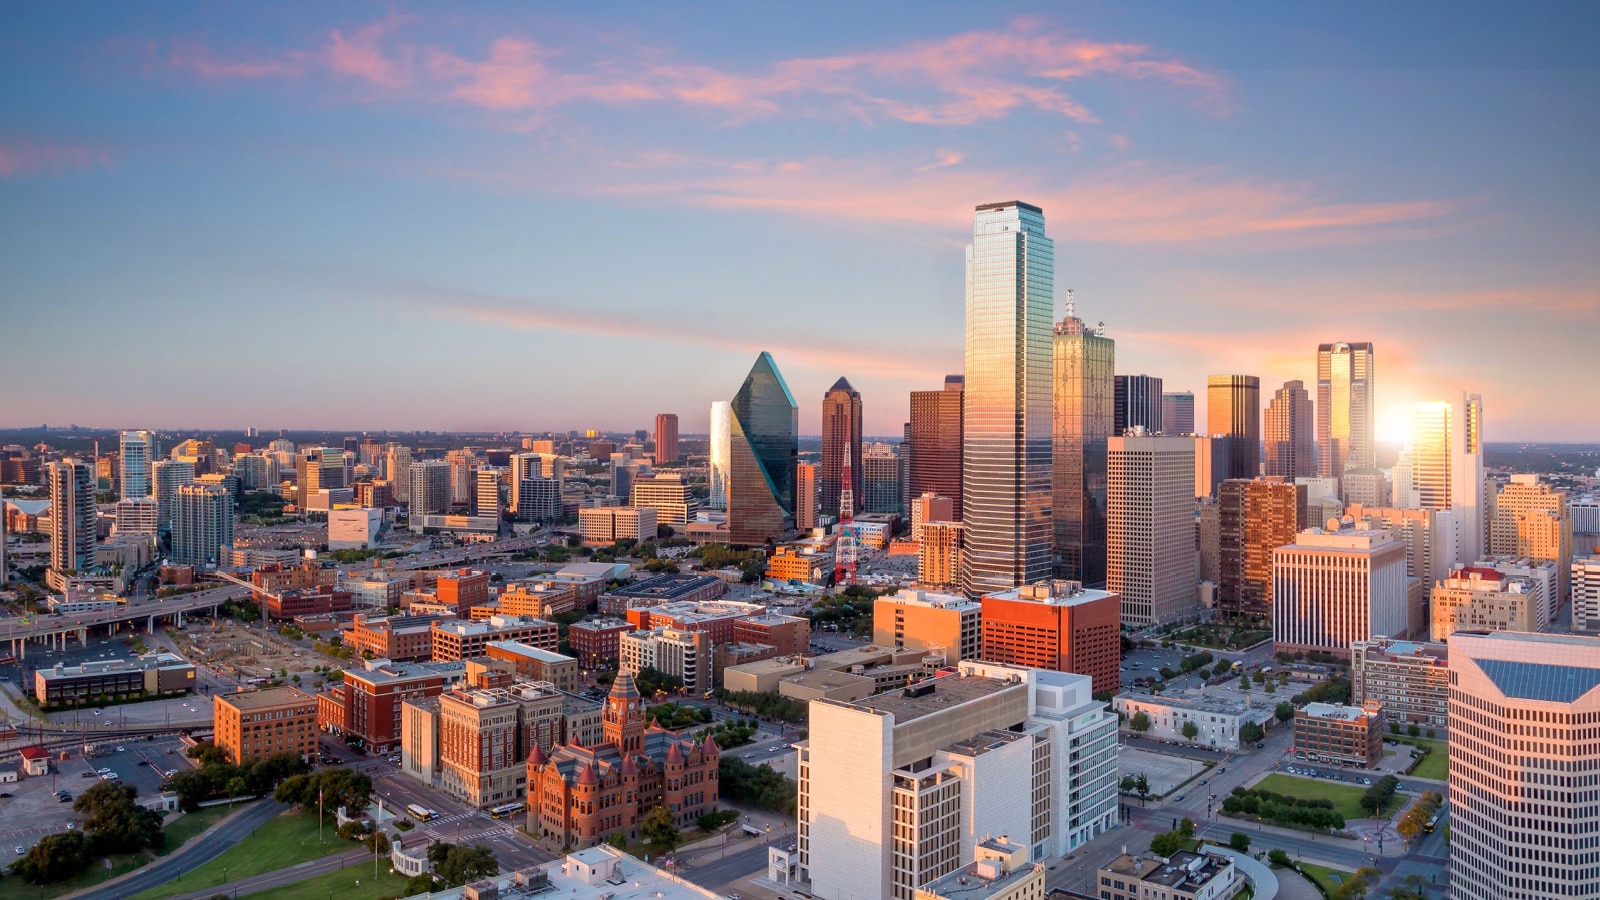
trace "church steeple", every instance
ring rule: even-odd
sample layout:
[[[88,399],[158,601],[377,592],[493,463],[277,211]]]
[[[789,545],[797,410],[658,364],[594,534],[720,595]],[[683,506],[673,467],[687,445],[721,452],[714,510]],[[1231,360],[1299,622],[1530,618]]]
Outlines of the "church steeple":
[[[625,671],[617,673],[603,711],[603,735],[606,742],[615,744],[624,755],[642,752],[645,717],[644,705],[632,675]]]

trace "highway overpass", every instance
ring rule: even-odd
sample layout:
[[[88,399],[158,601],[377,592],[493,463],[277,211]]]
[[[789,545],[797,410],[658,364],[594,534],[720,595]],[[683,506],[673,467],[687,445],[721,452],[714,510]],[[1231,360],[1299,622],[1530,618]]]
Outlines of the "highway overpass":
[[[25,660],[28,642],[36,641],[58,649],[64,648],[68,636],[74,637],[82,644],[87,642],[88,631],[103,627],[109,631],[117,625],[142,621],[148,629],[153,629],[158,621],[171,620],[172,624],[182,625],[185,615],[203,612],[213,616],[223,602],[248,596],[248,591],[235,584],[185,594],[121,605],[115,609],[59,615],[52,614],[11,617],[0,619],[0,646],[9,646],[11,656]]]

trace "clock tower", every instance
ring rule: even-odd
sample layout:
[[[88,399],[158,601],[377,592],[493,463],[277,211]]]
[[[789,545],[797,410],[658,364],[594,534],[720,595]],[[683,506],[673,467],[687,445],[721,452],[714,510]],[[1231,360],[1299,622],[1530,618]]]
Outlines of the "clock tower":
[[[645,723],[644,704],[631,674],[624,671],[618,673],[611,688],[603,713],[603,741],[616,745],[621,753],[625,756],[642,752]]]

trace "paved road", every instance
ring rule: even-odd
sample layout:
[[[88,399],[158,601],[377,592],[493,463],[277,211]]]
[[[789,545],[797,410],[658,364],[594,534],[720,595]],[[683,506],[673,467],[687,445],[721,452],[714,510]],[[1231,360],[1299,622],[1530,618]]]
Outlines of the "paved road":
[[[258,827],[286,809],[286,805],[270,799],[263,799],[217,828],[197,838],[174,854],[136,871],[122,881],[73,896],[73,900],[119,900],[172,881],[214,859]]]
[[[289,884],[347,867],[372,865],[371,853],[363,849],[356,849],[248,878],[231,881],[223,885],[208,886],[185,894],[178,895],[174,900],[205,900],[220,893],[225,893],[231,896],[244,896]],[[389,866],[387,858],[378,864],[386,871]]]
[[[678,874],[688,880],[707,888],[715,888],[764,871],[767,866],[767,851],[769,846],[780,845],[785,846],[796,838],[791,834],[770,842],[731,845],[742,849],[731,849],[720,859],[714,856],[704,857],[679,870]]]

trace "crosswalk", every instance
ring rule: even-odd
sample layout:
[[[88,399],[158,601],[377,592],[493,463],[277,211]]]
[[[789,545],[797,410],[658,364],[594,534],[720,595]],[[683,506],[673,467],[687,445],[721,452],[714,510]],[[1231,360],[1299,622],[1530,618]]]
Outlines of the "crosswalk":
[[[454,831],[437,827],[462,819],[468,818],[471,814],[452,817],[446,817],[430,822],[427,828],[423,829],[423,833],[435,840],[456,840],[456,835]],[[498,835],[511,834],[514,830],[513,826],[498,823],[486,828],[475,831],[463,831],[460,837],[462,841],[478,840]]]

